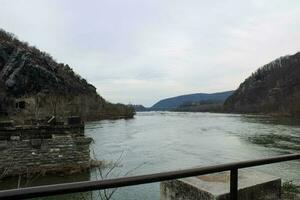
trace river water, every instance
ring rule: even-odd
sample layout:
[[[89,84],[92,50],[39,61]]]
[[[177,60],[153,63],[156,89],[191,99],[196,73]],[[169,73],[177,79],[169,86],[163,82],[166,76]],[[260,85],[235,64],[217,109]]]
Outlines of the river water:
[[[132,120],[104,121],[91,123],[86,126],[86,134],[92,137],[95,141],[92,147],[96,153],[97,157],[107,160],[117,160],[122,154],[122,167],[116,170],[123,174],[133,169],[131,175],[180,169],[234,161],[262,158],[287,153],[300,152],[300,122],[293,120],[280,120],[262,116],[222,114],[200,113],[151,112],[140,113]],[[115,199],[159,199],[159,184],[144,185],[146,186],[130,187],[121,189],[115,193]],[[279,176],[287,180],[300,181],[300,162],[295,161],[283,163],[270,165],[263,167],[259,167],[258,170]]]
[[[300,152],[300,121],[288,119],[276,119],[264,116],[228,114],[198,113],[154,112],[141,112],[136,115],[134,119],[126,120],[106,120],[97,122],[93,122],[86,124],[86,135],[94,139],[92,146],[92,156],[108,161],[115,161],[120,160],[119,165],[113,170],[112,177],[118,177],[126,174],[130,175],[134,175],[172,170],[217,164],[250,159],[256,159],[288,153]],[[122,188],[115,192],[112,199],[129,200],[159,200],[159,183],[151,184]],[[254,169],[281,177],[285,180],[292,180],[299,185],[300,181],[300,161],[292,161],[281,163],[258,167]],[[81,175],[65,178],[57,178],[45,179],[39,182],[49,183],[90,179],[95,180],[95,171],[90,174]],[[66,196],[60,199],[73,199],[73,197]]]

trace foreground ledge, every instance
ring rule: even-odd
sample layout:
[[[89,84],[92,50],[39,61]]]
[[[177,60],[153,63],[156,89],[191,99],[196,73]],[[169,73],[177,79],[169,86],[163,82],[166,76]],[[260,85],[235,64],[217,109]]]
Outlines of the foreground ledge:
[[[200,176],[181,179],[171,181],[167,181],[161,182],[160,188],[161,190],[161,200],[230,200],[229,192],[230,188],[230,172],[222,172],[213,174]],[[238,200],[276,200],[280,199],[281,191],[281,179],[270,175],[255,171],[249,170],[239,170],[238,181]]]

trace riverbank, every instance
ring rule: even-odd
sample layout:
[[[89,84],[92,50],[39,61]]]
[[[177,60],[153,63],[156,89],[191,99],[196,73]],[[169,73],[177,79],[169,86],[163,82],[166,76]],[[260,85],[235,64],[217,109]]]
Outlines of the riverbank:
[[[269,117],[276,118],[288,118],[297,120],[298,118],[300,121],[300,116],[296,115],[293,115],[289,113],[279,112],[239,112],[227,111],[222,107],[219,105],[214,105],[214,107],[212,108],[207,107],[203,107],[200,109],[192,108],[186,109],[188,108],[180,108],[172,110],[167,110],[169,112],[179,112],[198,113],[213,113],[220,114],[218,113],[225,114],[237,114],[252,115]],[[149,110],[145,111],[137,111],[140,112],[151,112],[151,111],[152,110]],[[162,112],[167,111],[165,110],[164,110],[160,112]],[[155,112],[156,111],[152,111],[153,112]]]

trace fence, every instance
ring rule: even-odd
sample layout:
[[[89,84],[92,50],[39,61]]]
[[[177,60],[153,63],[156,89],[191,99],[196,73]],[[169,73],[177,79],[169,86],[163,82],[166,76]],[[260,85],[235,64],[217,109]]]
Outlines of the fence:
[[[228,171],[230,171],[230,196],[231,200],[238,200],[238,170],[240,169],[281,162],[295,160],[300,160],[300,154],[289,154],[280,156],[262,159],[244,161],[240,162],[236,162],[225,164],[181,170],[173,171],[151,174],[136,176],[119,178],[104,180],[96,181],[89,181],[60,184],[25,188],[0,191],[0,200],[5,199],[25,199],[37,197],[42,197],[63,194],[82,192],[95,190],[99,190],[144,184],[164,181],[195,176],[203,175],[213,173]]]

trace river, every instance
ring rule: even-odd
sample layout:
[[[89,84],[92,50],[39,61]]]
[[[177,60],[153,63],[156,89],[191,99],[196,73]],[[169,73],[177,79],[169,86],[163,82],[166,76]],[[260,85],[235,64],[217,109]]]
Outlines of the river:
[[[112,177],[117,177],[131,172],[127,175],[134,175],[172,170],[217,164],[250,159],[256,159],[288,153],[300,152],[300,121],[289,119],[277,119],[265,116],[249,115],[202,113],[152,112],[141,112],[136,115],[134,119],[126,120],[107,120],[96,122],[87,123],[85,131],[87,136],[92,137],[94,141],[91,147],[92,156],[108,161],[117,161],[120,157],[120,164],[113,170]],[[159,200],[159,183],[117,189],[112,198],[119,200]],[[282,177],[285,180],[292,180],[299,185],[300,181],[300,161],[291,161],[267,166],[256,167],[257,170]],[[90,174],[79,175],[65,178],[59,177],[44,178],[39,183],[49,183],[71,181],[90,179],[95,180],[95,171]],[[74,196],[65,196],[61,199],[73,199]]]

